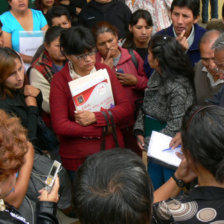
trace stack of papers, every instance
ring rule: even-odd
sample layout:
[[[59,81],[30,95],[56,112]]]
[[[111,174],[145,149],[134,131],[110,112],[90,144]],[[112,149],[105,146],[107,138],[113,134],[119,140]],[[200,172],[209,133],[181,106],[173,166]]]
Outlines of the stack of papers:
[[[88,75],[75,80],[68,82],[69,86],[73,99],[76,109],[77,110],[84,110],[94,112],[102,111],[108,109],[113,108],[115,104],[114,101],[111,85],[110,79],[108,73],[106,69],[101,69],[97,71]]]
[[[181,153],[181,148],[180,146],[174,149],[170,149],[169,145],[171,140],[172,140],[172,137],[166,135],[155,131],[152,131],[152,133],[149,144],[148,149],[147,155],[150,157],[151,157],[163,162],[163,163],[176,167],[178,167],[181,161],[181,159],[176,155],[176,151],[177,152]]]

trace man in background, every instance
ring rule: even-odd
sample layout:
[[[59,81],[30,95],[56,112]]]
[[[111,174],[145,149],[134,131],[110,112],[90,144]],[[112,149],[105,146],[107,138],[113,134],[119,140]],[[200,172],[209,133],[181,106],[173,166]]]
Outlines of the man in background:
[[[221,80],[222,79],[224,79],[224,33],[222,33],[218,39],[215,42],[213,46],[213,48],[215,52],[214,59],[217,67],[217,71],[219,72]],[[208,102],[209,102],[216,105],[223,106],[224,108],[224,85],[213,97],[208,100]]]
[[[212,48],[215,41],[219,38],[220,34],[221,33],[217,30],[210,30],[205,33],[202,38],[201,38],[199,47],[200,49],[201,60],[195,65],[195,77],[194,79],[196,94],[197,103],[202,103],[207,99],[213,96],[223,85],[224,84],[224,80],[220,79],[220,76],[217,70],[217,67],[214,60],[214,49]]]
[[[200,0],[174,0],[171,5],[171,15],[172,25],[167,28],[162,30],[157,33],[159,35],[167,35],[176,38],[183,47],[187,54],[188,54],[189,58],[193,65],[200,60],[200,56],[199,43],[201,38],[206,31],[205,29],[201,27],[197,24],[199,19],[200,5]],[[146,72],[149,77],[150,75],[151,69],[148,63],[146,57],[144,67]]]

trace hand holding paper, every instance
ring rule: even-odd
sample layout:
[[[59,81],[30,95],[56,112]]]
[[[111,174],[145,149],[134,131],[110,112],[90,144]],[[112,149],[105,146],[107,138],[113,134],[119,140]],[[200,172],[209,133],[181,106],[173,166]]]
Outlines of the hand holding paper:
[[[172,138],[171,137],[155,131],[153,131],[151,136],[150,141],[148,148],[148,156],[152,157],[165,163],[172,166],[178,167],[181,161],[181,160],[176,154],[176,152],[181,152],[181,148],[179,147],[174,149],[170,149],[169,145]],[[168,149],[170,150],[165,150]]]
[[[178,145],[182,145],[181,132],[178,132],[172,139],[170,142],[169,146],[173,148],[172,149],[176,148]]]

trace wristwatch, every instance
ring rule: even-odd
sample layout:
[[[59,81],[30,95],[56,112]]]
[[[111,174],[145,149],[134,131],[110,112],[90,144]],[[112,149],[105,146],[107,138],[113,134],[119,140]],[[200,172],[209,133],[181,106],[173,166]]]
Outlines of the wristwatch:
[[[175,181],[178,187],[182,188],[186,186],[186,184],[183,180],[176,178],[174,174],[173,173],[172,177]]]

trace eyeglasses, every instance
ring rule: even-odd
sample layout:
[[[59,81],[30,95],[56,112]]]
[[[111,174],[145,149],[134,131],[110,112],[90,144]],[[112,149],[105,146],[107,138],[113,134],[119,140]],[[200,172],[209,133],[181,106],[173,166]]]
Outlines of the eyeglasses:
[[[87,60],[85,59],[89,56],[92,56],[96,54],[96,49],[95,48],[93,49],[87,53],[82,54],[78,55],[74,55],[74,57],[75,57],[79,60]]]

